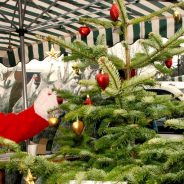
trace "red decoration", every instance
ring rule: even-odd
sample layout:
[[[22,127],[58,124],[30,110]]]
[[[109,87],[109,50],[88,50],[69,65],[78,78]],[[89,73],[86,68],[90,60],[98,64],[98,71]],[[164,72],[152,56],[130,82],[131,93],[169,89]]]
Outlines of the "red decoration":
[[[109,83],[109,77],[108,73],[99,73],[96,75],[96,79],[98,84],[102,89],[103,90],[105,90]]]
[[[136,76],[137,72],[136,73],[136,69],[131,69],[130,73],[130,77],[132,77]]]
[[[171,68],[171,67],[173,63],[172,58],[168,58],[165,62],[165,64],[167,68]]]
[[[110,10],[110,16],[113,21],[117,21],[119,17],[119,9],[116,3],[113,3]]]
[[[81,26],[79,29],[79,33],[82,35],[80,36],[87,37],[90,32],[91,31],[89,27],[85,26]]]
[[[63,102],[63,98],[59,96],[57,96],[57,100],[58,104],[62,104]]]
[[[84,105],[92,105],[92,104],[91,100],[88,94],[87,97],[84,103]]]

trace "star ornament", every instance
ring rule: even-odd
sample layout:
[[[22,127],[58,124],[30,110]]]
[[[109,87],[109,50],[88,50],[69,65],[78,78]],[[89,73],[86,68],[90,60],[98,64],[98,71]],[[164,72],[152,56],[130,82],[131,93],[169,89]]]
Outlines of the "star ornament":
[[[26,184],[35,184],[34,179],[35,181],[36,177],[33,177],[30,170],[29,168],[27,176],[24,178],[26,182]]]
[[[49,57],[53,59],[57,60],[60,53],[60,51],[55,51],[54,47],[52,44],[51,50],[48,52],[45,53],[49,56],[47,57]]]

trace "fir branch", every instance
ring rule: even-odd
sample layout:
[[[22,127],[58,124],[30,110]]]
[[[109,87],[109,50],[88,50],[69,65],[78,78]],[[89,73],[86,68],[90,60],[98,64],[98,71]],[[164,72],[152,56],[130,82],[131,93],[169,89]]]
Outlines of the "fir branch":
[[[154,64],[154,66],[159,72],[169,75],[172,73],[172,70],[167,68],[164,66],[160,64]]]
[[[16,152],[20,151],[20,146],[13,141],[10,140],[2,137],[0,137],[0,144],[4,146],[5,148]]]
[[[113,112],[113,116],[124,116],[124,117],[128,115],[128,113],[126,109],[115,109]]]
[[[184,53],[184,48],[183,47],[179,48],[174,48],[170,47],[172,48],[168,48],[167,52],[172,56],[176,55],[180,55],[180,54]],[[161,52],[160,54],[162,54]],[[169,58],[168,56],[167,58]]]
[[[104,134],[105,132],[105,128],[106,130],[107,126],[108,128],[111,122],[111,118],[105,118],[101,121],[100,126],[98,130],[98,133],[100,136]]]
[[[157,11],[153,11],[155,12],[149,14],[149,15],[142,16],[137,18],[134,18],[130,20],[129,24],[133,24],[131,25],[137,24],[141,22],[145,22],[150,20],[155,17],[161,15],[161,14],[170,10],[176,7],[184,7],[184,3],[182,2],[174,4],[173,4],[165,7]]]
[[[184,39],[180,38],[176,40],[175,40],[172,45],[171,47],[174,48],[180,47],[183,42],[184,44]]]
[[[80,80],[79,83],[80,85],[85,86],[91,86],[93,89],[93,87],[97,87],[98,85],[96,81],[97,80],[91,80],[93,79],[89,80]]]
[[[63,61],[66,62],[70,62],[68,61],[73,62],[71,61],[75,62],[78,58],[78,56],[76,55],[69,55],[71,56],[67,56],[63,57]]]
[[[159,175],[159,177],[157,179],[158,183],[162,184],[166,184],[167,182],[167,184],[171,183],[169,184],[178,183],[184,183],[184,179],[183,181],[184,175],[184,170],[182,170],[176,173],[168,173]],[[177,166],[177,163],[176,164]]]
[[[106,172],[103,170],[101,169],[91,168],[86,172],[87,177],[88,178],[86,179],[93,180],[96,181],[94,180],[99,181],[97,180],[103,181],[106,176]]]
[[[184,151],[182,150],[178,150],[180,151],[173,151],[173,152],[172,156],[169,157],[167,161],[163,166],[164,170],[167,171],[165,170],[172,172],[178,172],[182,170],[184,170],[184,164],[183,166],[184,156]]]
[[[112,62],[115,66],[118,70],[119,68],[119,70],[124,68],[125,66],[125,62],[121,59],[118,57],[117,56],[108,54],[107,57],[111,62],[112,60]]]
[[[161,36],[157,34],[152,34],[151,36],[151,40],[152,38],[155,42],[156,44],[157,42],[158,47],[161,48],[163,47],[163,41]]]
[[[177,143],[183,143],[183,139],[181,138],[177,138],[167,139],[159,137],[157,137],[152,139],[151,139],[146,142],[143,146],[144,148],[148,146],[154,147],[159,146],[159,147],[164,146],[167,144],[171,145]]]
[[[128,16],[125,4],[125,1],[123,0],[116,0],[116,2],[119,8],[121,20],[122,22],[122,26],[128,25],[127,24],[128,20]]]
[[[79,118],[82,117],[86,109],[86,106],[79,106],[75,109],[74,109],[66,114],[64,118],[64,120],[68,121],[75,120],[76,120],[78,116]]]
[[[174,43],[176,39],[177,39],[184,33],[184,29],[181,28],[176,34],[169,38],[165,44],[163,44],[163,47],[158,50],[156,50],[149,54],[149,56],[144,53],[140,53],[136,54],[134,58],[132,60],[131,64],[131,68],[143,67],[154,62],[154,61],[159,59],[159,57],[163,57],[164,54],[168,52],[168,47]],[[178,53],[183,52],[183,48],[182,48],[180,49],[178,50],[180,51],[175,50],[175,52],[178,52]],[[172,54],[177,54],[172,52],[174,51],[171,50],[170,52],[171,52],[169,56],[170,56],[171,58]],[[156,33],[150,33],[150,37],[151,36]]]
[[[131,87],[136,86],[141,84],[145,84],[145,80],[146,81],[152,77],[153,77],[153,74],[149,74],[145,75],[138,76],[135,78],[136,77],[129,79],[131,80],[124,81],[121,86],[122,91],[123,90],[127,90],[125,89]]]
[[[80,17],[79,20],[80,24],[81,23],[87,24],[85,23],[90,24],[91,23],[96,25],[103,26],[105,28],[110,28],[116,25],[113,23],[115,22],[106,20],[101,20],[94,18],[88,18]]]
[[[170,44],[175,43],[176,40],[184,34],[184,29],[182,28],[180,28],[174,35],[170,37],[166,43],[164,45],[165,48],[170,45]],[[184,4],[184,3],[183,2],[183,4]],[[152,32],[152,34],[153,34],[153,33]]]
[[[51,42],[56,44],[60,46],[61,47],[69,49],[73,52],[79,55],[80,56],[87,58],[91,60],[94,60],[94,55],[93,55],[88,52],[88,53],[80,51],[82,50],[73,44],[69,43],[68,43],[65,41],[57,38],[53,36],[48,36],[47,39],[48,41],[52,41]]]
[[[166,121],[165,121],[164,125],[167,127],[170,127],[176,129],[184,129],[184,119],[170,119]]]

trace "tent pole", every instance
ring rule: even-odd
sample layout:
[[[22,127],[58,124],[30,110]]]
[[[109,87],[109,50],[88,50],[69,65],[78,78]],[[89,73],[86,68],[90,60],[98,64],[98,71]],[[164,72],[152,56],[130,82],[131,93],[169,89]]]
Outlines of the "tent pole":
[[[25,63],[25,54],[24,39],[24,35],[26,32],[26,31],[23,27],[23,17],[22,4],[22,0],[18,0],[19,14],[19,29],[16,31],[19,33],[20,41],[20,56],[22,72],[22,76],[23,92],[23,105],[24,109],[27,109],[28,105],[27,98],[27,79]],[[26,148],[28,147],[29,141],[28,139],[26,142]]]

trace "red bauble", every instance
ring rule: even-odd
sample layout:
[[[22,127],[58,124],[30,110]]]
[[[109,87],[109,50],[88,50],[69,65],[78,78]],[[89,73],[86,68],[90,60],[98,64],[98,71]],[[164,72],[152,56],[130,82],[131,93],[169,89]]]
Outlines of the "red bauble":
[[[58,104],[62,104],[63,102],[63,98],[59,96],[57,96],[57,100]]]
[[[113,21],[117,21],[119,17],[119,9],[116,3],[113,3],[110,10],[110,16]]]
[[[89,27],[85,26],[81,26],[79,29],[79,32],[81,36],[86,37],[87,37],[90,32],[91,31]]]
[[[105,90],[109,83],[109,77],[108,73],[99,73],[96,75],[96,78],[98,85],[102,88],[100,89]]]
[[[88,94],[87,97],[84,103],[84,105],[92,105],[92,104],[91,100]]]
[[[130,77],[132,77],[136,76],[137,72],[136,74],[136,69],[131,69],[130,73]]]
[[[165,64],[167,68],[171,68],[172,64],[173,63],[172,58],[168,58],[165,62]]]

